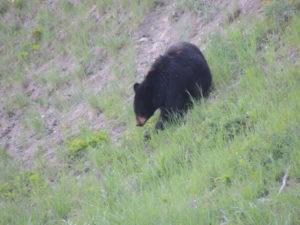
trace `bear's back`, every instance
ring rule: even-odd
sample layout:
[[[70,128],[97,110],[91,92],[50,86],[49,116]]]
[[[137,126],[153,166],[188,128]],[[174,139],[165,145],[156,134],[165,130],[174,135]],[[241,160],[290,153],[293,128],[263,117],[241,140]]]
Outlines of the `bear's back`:
[[[186,42],[179,42],[172,45],[166,50],[164,54],[158,57],[152,65],[147,75],[151,77],[152,76],[161,76],[161,73],[164,73],[170,70],[182,69],[183,67],[188,66],[188,67],[199,66],[203,68],[208,68],[207,62],[206,61],[203,55],[197,46],[193,44]]]
[[[205,95],[210,87],[212,79],[209,67],[203,55],[197,46],[193,44],[185,42],[179,42],[172,45],[167,49],[165,53],[156,59],[146,77],[145,82],[154,86],[158,93],[164,92],[172,87],[173,88],[184,91],[186,90],[196,95],[199,91],[199,87],[202,87],[202,91]]]
[[[176,89],[180,89],[189,91],[192,96],[195,97],[201,95],[207,96],[209,90],[211,86],[212,78],[210,70],[205,58],[197,46],[193,44],[185,42],[178,42],[169,47],[166,51],[163,57],[166,58],[168,63],[165,64],[164,70],[169,78],[170,84],[172,87],[176,86]],[[202,93],[199,92],[199,86],[202,90]]]
[[[191,43],[185,42],[179,42],[172,45],[166,50],[165,55],[165,56],[174,57],[184,56],[187,57],[203,57],[203,56],[198,47]]]

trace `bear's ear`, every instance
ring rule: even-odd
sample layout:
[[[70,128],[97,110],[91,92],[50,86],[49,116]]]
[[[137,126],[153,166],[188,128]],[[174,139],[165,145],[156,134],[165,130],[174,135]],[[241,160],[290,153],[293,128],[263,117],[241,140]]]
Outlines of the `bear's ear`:
[[[140,84],[139,83],[135,83],[133,86],[134,91],[136,92]]]

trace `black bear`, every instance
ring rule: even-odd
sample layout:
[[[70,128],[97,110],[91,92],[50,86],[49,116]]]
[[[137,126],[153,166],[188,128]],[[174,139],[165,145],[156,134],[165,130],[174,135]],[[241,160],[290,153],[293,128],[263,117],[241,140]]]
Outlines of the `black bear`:
[[[148,119],[152,116],[158,108],[161,112],[160,117],[155,127],[157,129],[163,129],[164,123],[170,121],[172,114],[182,116],[192,104],[192,100],[191,97],[197,99],[208,96],[212,85],[212,78],[210,70],[204,57],[198,47],[193,44],[185,42],[179,42],[169,47],[165,53],[155,60],[155,61],[143,82],[134,84],[133,86],[135,94],[134,101],[134,110],[137,122],[137,126],[143,126]]]

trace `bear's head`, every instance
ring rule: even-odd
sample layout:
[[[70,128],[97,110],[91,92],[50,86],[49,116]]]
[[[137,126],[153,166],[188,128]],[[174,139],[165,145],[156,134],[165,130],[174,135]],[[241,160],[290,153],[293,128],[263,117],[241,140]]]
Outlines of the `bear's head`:
[[[139,84],[140,83],[134,83],[133,87],[135,94],[133,108],[134,106],[134,111],[136,116],[137,126],[143,126],[146,122],[154,113],[156,109],[153,104],[153,95],[151,87],[147,83],[143,83]]]

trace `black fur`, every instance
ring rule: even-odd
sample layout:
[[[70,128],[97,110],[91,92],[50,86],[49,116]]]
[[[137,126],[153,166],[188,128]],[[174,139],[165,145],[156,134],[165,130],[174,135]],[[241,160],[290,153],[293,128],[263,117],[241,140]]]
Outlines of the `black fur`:
[[[163,123],[170,120],[172,113],[182,116],[192,104],[191,97],[197,99],[208,96],[212,85],[212,78],[210,70],[204,57],[198,47],[190,43],[180,42],[169,47],[166,52],[155,61],[143,82],[134,84],[135,97],[134,98],[134,110],[137,117],[141,117],[148,119],[152,116],[157,109],[161,110],[160,118],[156,125],[156,129],[163,129]]]

